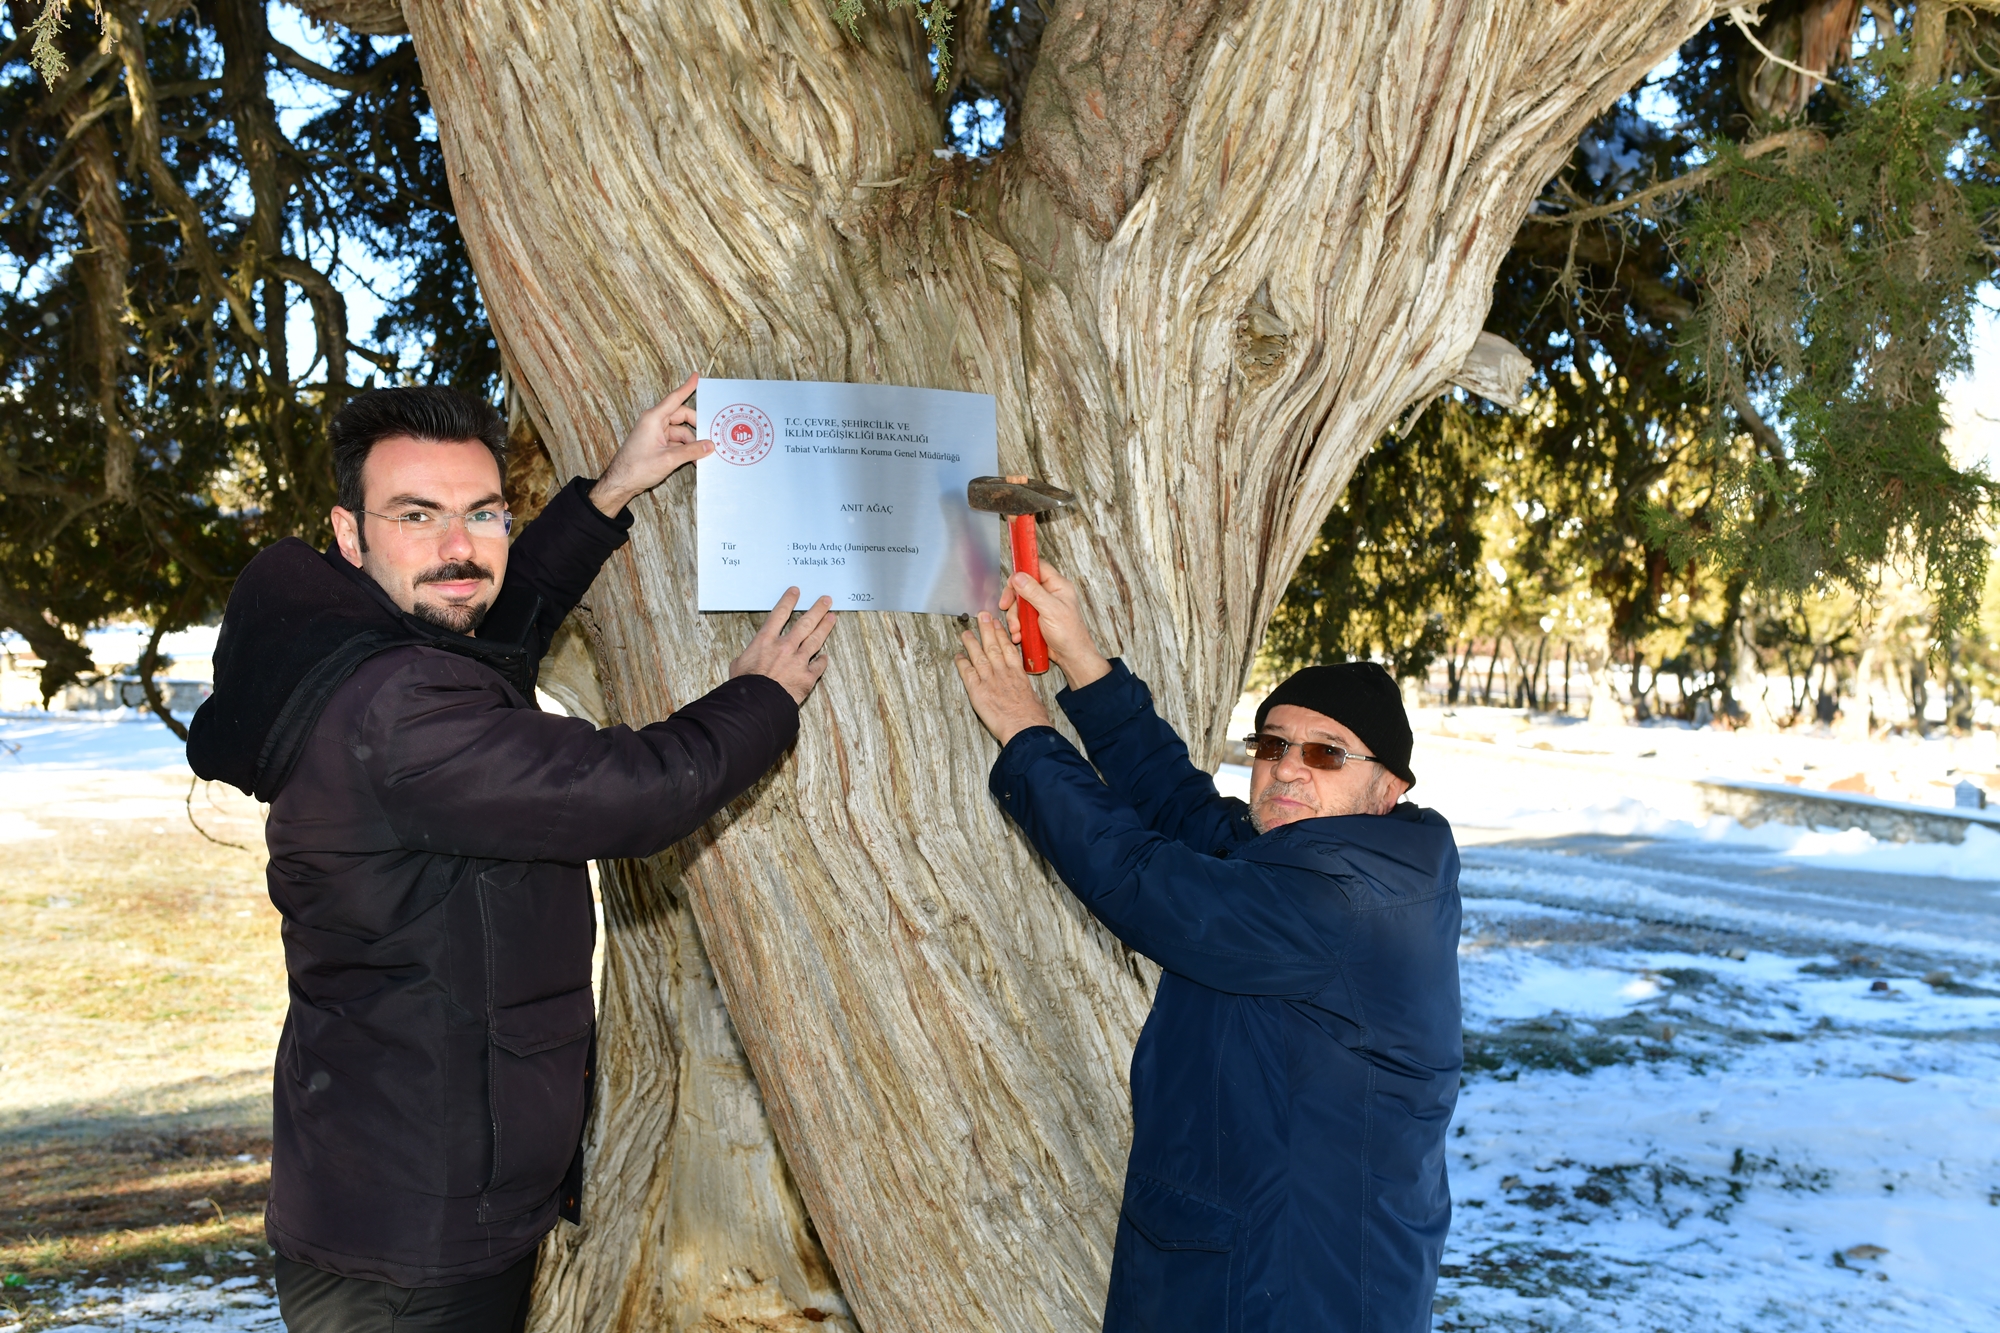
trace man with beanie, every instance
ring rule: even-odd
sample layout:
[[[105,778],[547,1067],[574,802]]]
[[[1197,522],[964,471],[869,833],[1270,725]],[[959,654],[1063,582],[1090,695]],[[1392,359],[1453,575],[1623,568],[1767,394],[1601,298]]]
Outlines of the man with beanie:
[[[1250,803],[1222,797],[1153,708],[1145,685],[1091,642],[1073,586],[1044,566],[1041,582],[1015,573],[1002,606],[1023,598],[1038,609],[1051,657],[1067,678],[1058,700],[1087,748],[1088,760],[1052,727],[1005,628],[984,613],[956,663],[977,713],[1003,747],[989,779],[993,794],[1075,895],[1124,942],[1163,968],[1153,1008],[1132,1058],[1133,1135],[1104,1320],[1105,1333],[1275,1333],[1296,1330],[1410,1333],[1426,1330],[1450,1209],[1444,1151],[1460,1070],[1458,850],[1441,816],[1398,800],[1413,784],[1412,733],[1393,679],[1375,663],[1349,662],[1303,669],[1264,700],[1247,747],[1253,766]]]
[[[789,627],[793,588],[714,690],[650,726],[605,728],[536,709],[537,659],[634,523],[626,505],[711,448],[693,437],[692,379],[642,417],[599,479],[579,478],[558,492],[516,542],[502,489],[506,427],[490,405],[436,385],[358,394],[330,423],[338,497],[326,551],[286,538],[255,556],[232,589],[217,647],[215,688],[189,728],[190,766],[268,802],[269,894],[281,914],[290,1003],[276,1058],[267,1235],[276,1252],[280,1314],[291,1333],[517,1333],[525,1325],[539,1242],[561,1216],[577,1222],[594,1038],[591,963],[595,924],[585,862],[655,855],[746,791],[792,745],[834,618],[824,598]]]

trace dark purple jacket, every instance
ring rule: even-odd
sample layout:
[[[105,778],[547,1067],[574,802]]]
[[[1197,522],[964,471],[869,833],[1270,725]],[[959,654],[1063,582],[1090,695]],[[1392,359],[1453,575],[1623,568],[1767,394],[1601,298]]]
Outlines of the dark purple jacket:
[[[281,913],[291,1000],[274,1078],[274,1144],[267,1235],[280,1254],[334,1273],[409,1286],[443,1286],[497,1274],[533,1249],[558,1215],[575,1209],[593,1030],[590,964],[595,928],[585,861],[653,855],[691,832],[768,770],[796,737],[797,707],[785,689],[763,675],[734,678],[662,722],[637,730],[544,714],[531,701],[534,661],[628,527],[596,513],[582,480],[561,493],[513,546],[504,591],[476,640],[406,618],[346,562],[291,541],[262,552],[237,583],[224,622],[215,692],[190,732],[189,759],[199,773],[227,776],[270,800],[268,891]],[[330,622],[343,630],[307,654],[293,646]],[[275,691],[256,674],[260,657],[292,685]],[[344,673],[321,669],[348,656]]]

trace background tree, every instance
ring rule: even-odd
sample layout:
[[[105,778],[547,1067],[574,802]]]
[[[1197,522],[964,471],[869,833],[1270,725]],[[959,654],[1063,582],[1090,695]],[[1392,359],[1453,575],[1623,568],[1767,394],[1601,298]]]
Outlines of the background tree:
[[[1493,461],[1493,503],[1532,514],[1514,575],[1583,569],[1609,617],[1605,649],[1638,662],[1647,644],[1685,673],[1722,711],[1738,711],[1732,684],[1795,647],[1809,617],[1803,601],[1841,588],[1865,594],[1895,565],[1930,589],[1940,644],[1966,624],[1983,585],[1992,487],[1948,456],[1943,384],[1965,365],[1965,329],[1994,266],[1992,116],[1985,83],[1999,48],[1991,15],[1933,5],[1865,10],[1850,0],[1773,4],[1754,31],[1721,17],[1691,38],[1665,75],[1631,92],[1589,129],[1517,234],[1500,274],[1487,326],[1527,351],[1535,366],[1526,421],[1470,408],[1476,455]],[[1318,605],[1324,635],[1272,640],[1278,663],[1351,651],[1342,640],[1379,615],[1367,585],[1330,578],[1332,552],[1362,536],[1339,510],[1297,576],[1291,601]],[[1457,423],[1435,416],[1356,474],[1364,488],[1374,466],[1409,471],[1408,451],[1458,458]],[[1405,544],[1388,528],[1384,562],[1402,564],[1419,586],[1461,563],[1457,549]],[[1446,617],[1453,642],[1495,630],[1473,600]],[[1390,654],[1413,675],[1439,650]],[[1852,635],[1807,645],[1815,660]]]
[[[5,289],[0,291],[0,384],[17,408],[0,419],[0,624],[21,634],[44,660],[44,698],[91,667],[80,631],[110,616],[143,616],[159,636],[218,614],[235,574],[258,547],[288,533],[322,539],[333,487],[323,425],[363,372],[436,374],[491,392],[501,369],[456,227],[410,42],[343,36],[328,67],[272,37],[263,0],[226,0],[145,8],[110,1],[63,24],[63,7],[14,2],[0,68],[0,120],[9,130],[0,183]],[[368,345],[350,331],[346,298],[360,261],[408,279],[388,299]],[[309,320],[305,356],[291,327]]]

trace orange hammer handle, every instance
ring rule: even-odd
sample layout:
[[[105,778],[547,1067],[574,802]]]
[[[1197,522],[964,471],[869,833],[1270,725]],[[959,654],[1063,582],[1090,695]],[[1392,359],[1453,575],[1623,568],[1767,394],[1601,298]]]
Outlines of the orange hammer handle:
[[[1017,593],[1017,605],[1022,639],[1021,646],[1025,668],[1028,674],[1039,675],[1047,672],[1050,664],[1047,647],[1039,625],[1039,615],[1035,607]],[[1012,558],[1015,571],[1025,573],[1039,581],[1039,567],[1035,516],[1031,514],[1010,517],[1009,523]]]

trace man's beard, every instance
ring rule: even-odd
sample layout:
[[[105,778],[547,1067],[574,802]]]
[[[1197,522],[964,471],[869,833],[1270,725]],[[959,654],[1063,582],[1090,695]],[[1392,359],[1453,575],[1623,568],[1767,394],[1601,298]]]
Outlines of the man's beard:
[[[1310,807],[1317,815],[1317,793],[1310,779],[1295,783],[1281,783],[1274,781],[1260,793],[1250,813],[1253,825],[1259,833],[1267,832],[1277,825],[1266,825],[1265,812],[1269,800],[1275,796],[1295,800]],[[1311,818],[1315,815],[1308,815],[1301,818]]]
[[[1266,825],[1264,812],[1268,801],[1275,796],[1296,800],[1312,809],[1312,814],[1300,816],[1299,820],[1373,812],[1381,799],[1384,774],[1378,771],[1372,774],[1367,785],[1344,804],[1344,808],[1328,808],[1320,802],[1318,790],[1309,779],[1293,783],[1273,782],[1260,793],[1250,812],[1252,823],[1260,835],[1279,825]]]
[[[412,613],[415,618],[449,631],[464,635],[473,635],[482,623],[491,606],[468,603],[453,604],[424,602],[420,597],[415,602]],[[470,579],[492,582],[493,578],[491,571],[473,561],[453,561],[431,567],[421,572],[413,582],[419,592],[425,584],[462,581]]]

